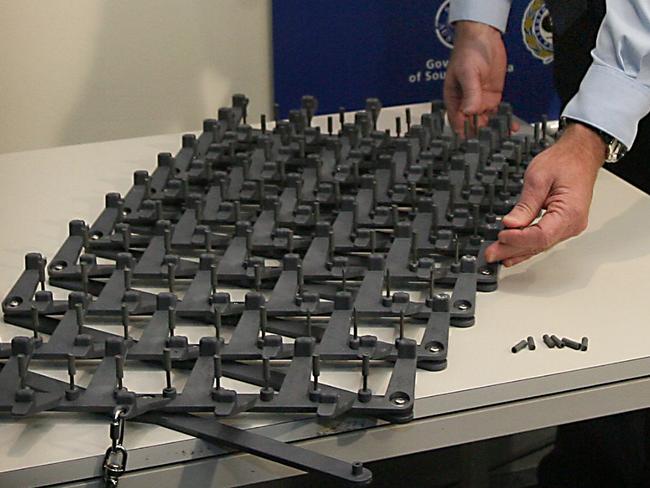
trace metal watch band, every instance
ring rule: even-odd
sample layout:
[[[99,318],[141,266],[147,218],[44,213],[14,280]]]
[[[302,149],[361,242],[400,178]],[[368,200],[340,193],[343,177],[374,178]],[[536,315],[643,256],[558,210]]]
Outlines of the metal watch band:
[[[572,119],[567,117],[561,118],[567,123],[576,123],[585,126],[594,132],[603,140],[606,145],[606,153],[605,162],[610,163],[617,163],[626,154],[627,150],[626,146],[620,141],[614,137],[598,128],[579,120]]]

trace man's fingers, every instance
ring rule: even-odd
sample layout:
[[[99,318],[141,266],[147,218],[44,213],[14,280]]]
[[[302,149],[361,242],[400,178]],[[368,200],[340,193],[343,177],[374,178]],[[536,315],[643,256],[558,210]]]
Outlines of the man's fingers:
[[[489,113],[480,113],[477,118],[477,127],[474,127],[474,119],[473,115],[470,119],[471,120],[470,124],[471,130],[473,137],[478,137],[478,132],[479,128],[487,126],[489,118]]]
[[[527,249],[523,249],[497,241],[491,244],[485,251],[485,258],[488,263],[503,261],[519,256],[531,254],[531,251]]]
[[[470,121],[470,134],[477,135],[477,128],[473,127],[473,122],[474,115],[478,115],[478,127],[486,126],[490,114],[496,113],[501,97],[501,93],[487,91],[483,89],[480,73],[467,66],[463,66],[457,69],[448,69],[444,86],[444,96],[449,122],[453,130],[460,135],[464,135],[464,127],[466,120]]]
[[[549,184],[543,181],[539,182],[537,176],[525,176],[524,183],[520,199],[514,207],[503,219],[504,226],[508,228],[529,226],[537,217],[542,209],[550,189]]]
[[[518,121],[514,120],[513,120],[511,124],[511,131],[513,132],[517,132],[520,130],[521,126],[521,125]]]
[[[457,81],[453,81],[450,79],[445,82],[444,97],[449,123],[453,130],[458,133],[462,131],[464,124],[465,116],[460,109],[462,98],[462,94]]]
[[[511,267],[521,263],[535,256],[537,254],[527,254],[525,255],[507,259],[503,261],[503,265],[506,267]]]
[[[501,243],[497,241],[492,244],[486,249],[485,258],[488,263],[501,262],[507,267],[516,264],[540,253],[543,250],[534,250],[524,249]]]
[[[513,265],[522,261],[518,259],[525,256],[532,256],[542,252],[568,237],[567,230],[571,224],[557,212],[547,212],[538,223],[523,229],[505,229],[499,233],[498,240],[486,249],[485,257],[488,262],[502,261],[506,265]]]
[[[566,231],[571,227],[571,223],[558,212],[548,211],[543,216],[538,223],[522,229],[507,229],[500,232],[498,238],[501,243],[515,248],[528,250],[530,252],[540,252],[549,248],[566,238]]]
[[[464,124],[466,117],[461,111],[457,111],[453,112],[449,111],[447,112],[450,125],[453,131],[457,134],[462,135],[464,131]]]
[[[485,113],[477,114],[476,121],[476,127],[475,124],[474,115],[466,116],[461,110],[454,113],[448,111],[448,116],[451,128],[460,136],[465,137],[465,120],[469,121],[469,138],[478,137],[478,129],[482,127],[487,126],[489,118],[489,114]]]

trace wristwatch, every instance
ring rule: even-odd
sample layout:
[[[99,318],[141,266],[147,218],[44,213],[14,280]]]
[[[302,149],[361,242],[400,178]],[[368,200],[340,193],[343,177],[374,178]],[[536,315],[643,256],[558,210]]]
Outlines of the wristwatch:
[[[610,163],[616,163],[625,155],[628,149],[626,147],[622,142],[609,134],[591,125],[582,121],[573,119],[564,116],[562,119],[565,125],[569,123],[576,123],[586,127],[598,135],[602,139],[606,146],[606,155],[605,162]]]

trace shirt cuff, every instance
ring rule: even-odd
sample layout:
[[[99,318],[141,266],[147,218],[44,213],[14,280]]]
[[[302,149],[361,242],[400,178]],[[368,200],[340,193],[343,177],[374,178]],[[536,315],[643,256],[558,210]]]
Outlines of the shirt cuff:
[[[507,24],[509,12],[512,0],[451,0],[450,7],[449,21],[452,23],[463,20],[467,20],[484,23],[492,26],[502,32],[505,32]]]
[[[562,115],[568,118],[584,122],[601,130],[617,139],[630,149],[635,139],[639,122],[650,110],[650,88],[627,75],[619,69],[592,63],[580,86],[578,93],[570,100]]]

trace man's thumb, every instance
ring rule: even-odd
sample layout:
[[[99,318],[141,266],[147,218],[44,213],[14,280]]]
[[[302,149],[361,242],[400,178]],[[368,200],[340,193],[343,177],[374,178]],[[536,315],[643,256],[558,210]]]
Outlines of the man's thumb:
[[[529,226],[537,217],[542,209],[546,197],[546,193],[543,188],[534,187],[525,182],[520,199],[509,213],[503,217],[503,223],[505,228],[516,228]]]
[[[461,78],[460,82],[462,90],[462,98],[461,111],[466,115],[480,113],[482,105],[482,92],[480,80],[478,74],[471,75]]]

